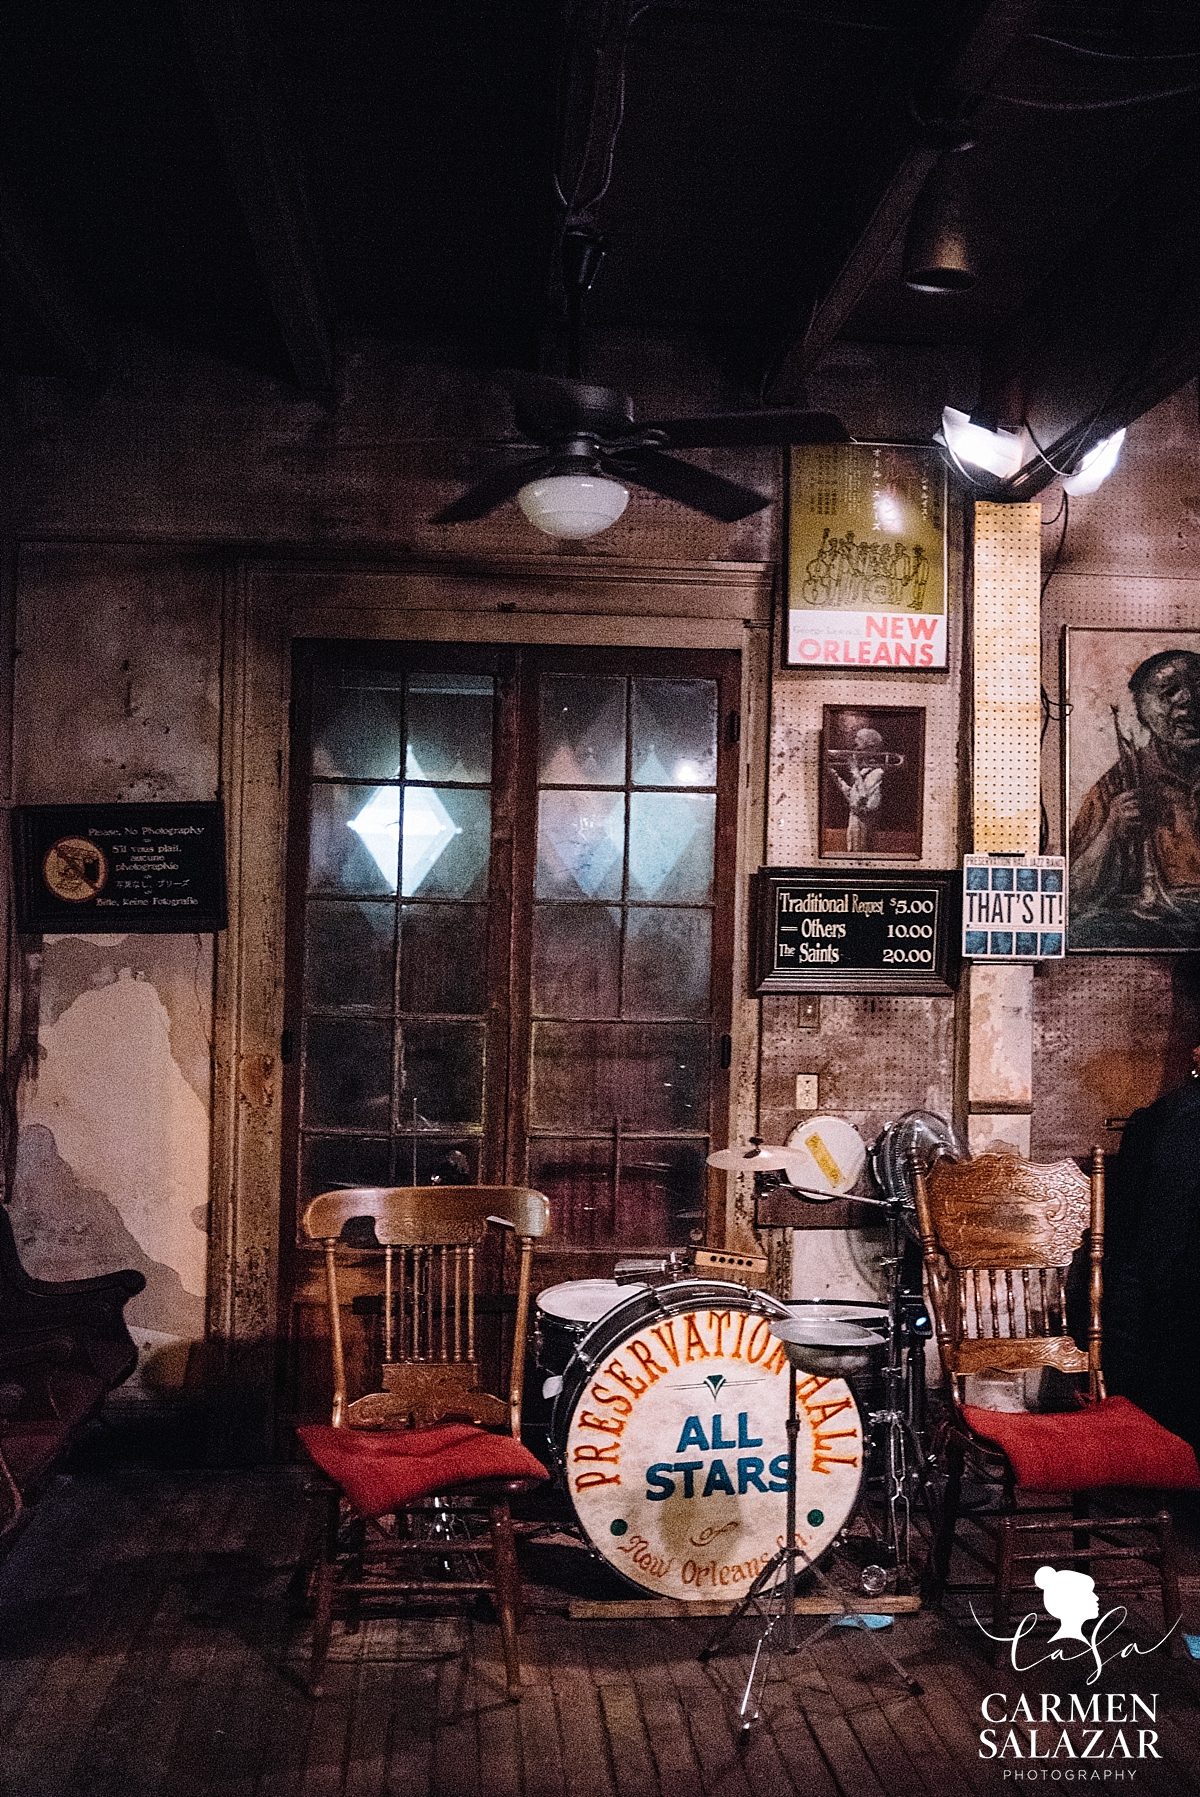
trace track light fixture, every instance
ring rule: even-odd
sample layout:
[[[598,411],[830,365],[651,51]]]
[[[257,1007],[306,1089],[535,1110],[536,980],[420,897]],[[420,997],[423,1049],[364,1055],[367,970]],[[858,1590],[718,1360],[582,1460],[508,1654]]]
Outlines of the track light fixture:
[[[1063,490],[1071,496],[1085,495],[1094,492],[1115,468],[1127,432],[1122,428],[1096,444],[1083,456],[1074,473],[1064,478],[1062,482]]]
[[[942,415],[942,436],[952,458],[963,467],[981,469],[1001,480],[1008,479],[1017,473],[1032,452],[1033,447],[1025,429],[1010,431],[999,429],[993,430],[973,421],[969,415],[951,406],[945,406]]]
[[[908,287],[922,293],[948,294],[967,291],[976,284],[977,272],[973,256],[971,206],[966,177],[966,149],[954,149],[943,154],[930,174],[912,212],[905,243],[902,278]]]

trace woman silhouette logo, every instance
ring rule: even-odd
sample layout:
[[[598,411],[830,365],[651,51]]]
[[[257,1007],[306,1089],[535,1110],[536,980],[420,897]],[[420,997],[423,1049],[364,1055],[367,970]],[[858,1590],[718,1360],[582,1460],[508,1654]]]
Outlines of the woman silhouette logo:
[[[1052,1640],[1075,1639],[1089,1644],[1082,1630],[1083,1623],[1099,1617],[1099,1604],[1095,1591],[1095,1582],[1091,1576],[1070,1570],[1057,1570],[1049,1566],[1041,1566],[1034,1575],[1034,1582],[1043,1592],[1043,1607],[1048,1615],[1059,1622],[1059,1628]]]

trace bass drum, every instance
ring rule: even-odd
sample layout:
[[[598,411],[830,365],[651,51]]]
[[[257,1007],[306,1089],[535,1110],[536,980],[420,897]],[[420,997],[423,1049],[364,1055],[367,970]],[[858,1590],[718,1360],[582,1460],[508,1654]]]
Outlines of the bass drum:
[[[780,1300],[735,1284],[683,1281],[633,1294],[599,1320],[583,1338],[567,1367],[551,1419],[552,1440],[575,1515],[595,1550],[628,1581],[650,1593],[691,1601],[738,1597],[784,1543],[786,1512],[788,1362],[770,1326],[791,1313]],[[797,1541],[814,1560],[828,1548],[854,1511],[863,1474],[863,1430],[854,1395],[842,1378],[803,1374],[798,1376]]]

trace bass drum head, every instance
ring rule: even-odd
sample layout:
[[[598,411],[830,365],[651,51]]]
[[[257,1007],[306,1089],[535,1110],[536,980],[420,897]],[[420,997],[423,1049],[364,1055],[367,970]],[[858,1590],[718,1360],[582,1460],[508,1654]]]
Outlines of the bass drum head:
[[[770,1324],[790,1313],[781,1301],[735,1284],[688,1281],[635,1294],[598,1322],[580,1342],[554,1407],[551,1432],[573,1509],[594,1549],[629,1582],[652,1594],[693,1601],[740,1597],[785,1541],[786,1510],[788,1362]],[[798,1378],[797,1541],[814,1561],[831,1545],[855,1509],[863,1472],[863,1425],[852,1391],[841,1378],[800,1374]]]

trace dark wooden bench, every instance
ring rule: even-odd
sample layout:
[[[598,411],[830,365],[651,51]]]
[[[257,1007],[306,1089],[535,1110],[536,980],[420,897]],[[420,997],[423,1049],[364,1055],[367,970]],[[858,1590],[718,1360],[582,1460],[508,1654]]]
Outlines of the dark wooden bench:
[[[64,1455],[77,1431],[97,1413],[108,1392],[128,1378],[137,1365],[137,1350],[124,1319],[124,1306],[145,1287],[145,1277],[133,1268],[82,1280],[49,1281],[32,1278],[21,1265],[7,1209],[0,1205],[0,1540],[16,1528],[35,1493]]]

